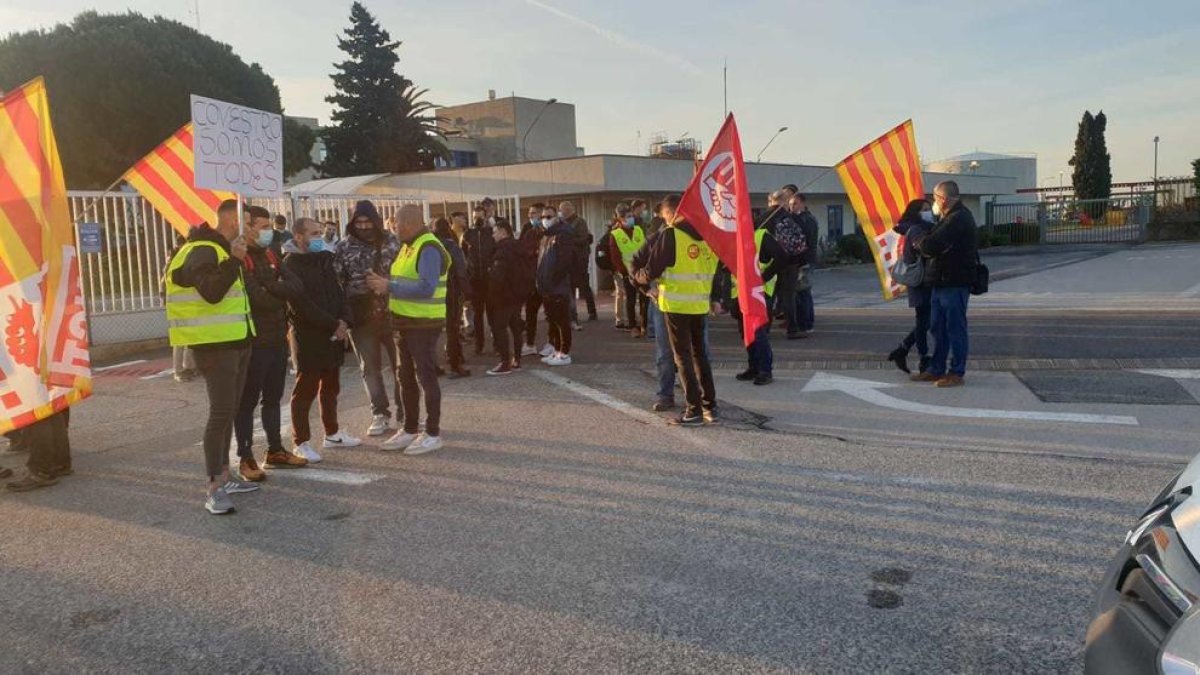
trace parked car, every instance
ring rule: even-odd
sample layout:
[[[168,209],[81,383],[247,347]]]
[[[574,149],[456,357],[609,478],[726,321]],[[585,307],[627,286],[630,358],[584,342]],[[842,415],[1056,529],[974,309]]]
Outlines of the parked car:
[[[1097,675],[1139,673],[1160,673],[1164,675],[1200,675],[1200,557],[1200,456],[1196,457],[1153,501],[1127,535],[1121,549],[1110,565],[1097,596],[1097,612],[1088,629],[1085,648],[1085,673]]]

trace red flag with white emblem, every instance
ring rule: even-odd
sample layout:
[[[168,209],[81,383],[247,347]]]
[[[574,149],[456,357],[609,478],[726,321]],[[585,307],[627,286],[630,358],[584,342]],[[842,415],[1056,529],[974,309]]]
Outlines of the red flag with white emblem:
[[[753,343],[756,330],[769,322],[754,236],[754,228],[741,144],[734,116],[730,113],[700,167],[682,197],[678,211],[690,223],[737,278],[739,291],[739,304],[743,318],[744,344],[748,346]]]

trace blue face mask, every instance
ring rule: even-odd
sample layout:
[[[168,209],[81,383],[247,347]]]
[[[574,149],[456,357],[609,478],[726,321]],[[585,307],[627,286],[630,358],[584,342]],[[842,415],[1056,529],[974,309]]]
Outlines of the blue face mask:
[[[324,239],[318,237],[309,241],[308,246],[308,251],[311,253],[318,253],[326,251],[326,243]]]
[[[274,230],[268,228],[259,232],[257,238],[257,242],[260,248],[266,248],[270,246],[274,237]]]
[[[636,224],[636,219],[632,216],[628,216],[625,220],[626,226],[631,228]]]

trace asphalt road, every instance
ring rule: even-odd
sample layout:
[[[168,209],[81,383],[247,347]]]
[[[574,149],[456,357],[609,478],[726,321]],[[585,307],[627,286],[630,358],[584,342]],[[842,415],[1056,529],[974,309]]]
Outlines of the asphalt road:
[[[966,389],[942,390],[909,384],[894,370],[837,371],[869,383],[870,396],[809,386],[821,373],[812,360],[876,364],[907,326],[907,310],[842,308],[828,295],[812,339],[776,344],[781,373],[771,388],[733,382],[743,353],[728,319],[713,323],[723,427],[679,430],[649,411],[651,346],[593,322],[578,336],[577,366],[550,371],[538,365],[501,380],[479,377],[491,360],[474,358],[475,378],[445,383],[444,451],[416,459],[364,448],[333,451],[319,468],[273,474],[261,493],[234,496],[239,512],[220,519],[203,512],[201,438],[206,411],[203,384],[152,377],[169,364],[161,354],[97,375],[95,396],[75,408],[71,421],[76,473],[54,488],[24,495],[0,494],[1,673],[262,672],[753,672],[1076,673],[1096,585],[1122,537],[1145,504],[1194,452],[1200,380],[1106,370],[971,373]],[[976,357],[1135,359],[1200,357],[1194,314],[1044,311],[981,310],[972,316]],[[346,429],[364,431],[370,414],[354,368],[342,371],[341,418]],[[1121,417],[1137,424],[1037,422],[1038,413]],[[0,452],[0,465],[16,467],[23,458]]]
[[[1077,669],[1091,598],[1105,564],[1134,516],[1180,461],[1017,453],[981,442],[964,448],[849,440],[793,426],[774,429],[752,410],[763,405],[736,390],[725,372],[719,386],[730,424],[723,428],[675,430],[640,409],[649,381],[636,369],[580,365],[550,373],[446,383],[445,452],[412,459],[367,448],[331,452],[319,471],[275,472],[261,493],[235,496],[239,513],[218,519],[201,509],[203,385],[105,375],[97,379],[97,394],[72,416],[77,473],[58,487],[27,495],[0,495],[0,584],[5,598],[1,672],[1059,672]],[[365,428],[369,413],[352,369],[344,370],[343,422],[352,430]],[[364,485],[326,482],[352,477]]]

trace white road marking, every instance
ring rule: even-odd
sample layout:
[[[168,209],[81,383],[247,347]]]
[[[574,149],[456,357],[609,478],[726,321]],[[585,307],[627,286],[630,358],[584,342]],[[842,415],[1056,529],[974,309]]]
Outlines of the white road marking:
[[[103,372],[128,366],[147,362],[144,358],[137,360],[97,368],[93,368],[93,372]]]
[[[148,380],[160,378],[169,375],[173,374],[173,368],[169,369],[166,369],[155,374],[145,376],[138,378],[141,380]]]
[[[648,425],[665,426],[667,420],[652,412],[638,408],[596,389],[546,370],[531,370],[531,374],[550,383],[564,388],[578,395],[622,413]],[[713,450],[715,446],[697,435],[677,427],[667,427],[668,432],[674,432],[678,438],[701,448]],[[727,445],[721,450],[725,455],[736,458],[744,458],[744,453],[735,445]]]
[[[270,470],[272,481],[281,476],[291,477],[322,482],[356,486],[361,486],[386,477],[381,474],[360,473],[356,472],[313,468],[305,467],[306,468]]]
[[[1200,379],[1200,370],[1178,369],[1141,369],[1134,372],[1173,379],[1180,380],[1191,380]]]
[[[663,425],[665,420],[652,412],[640,409],[596,389],[545,370],[532,370],[534,376],[566,389],[576,394],[589,399],[634,418],[644,423],[654,425]]]
[[[839,391],[877,406],[928,415],[962,418],[1023,420],[1027,421],[1138,426],[1137,417],[1073,413],[1060,413],[1025,411],[1018,411],[940,406],[913,402],[897,398],[880,391],[885,388],[893,388],[899,385],[883,383],[818,372],[812,377],[801,393]]]

